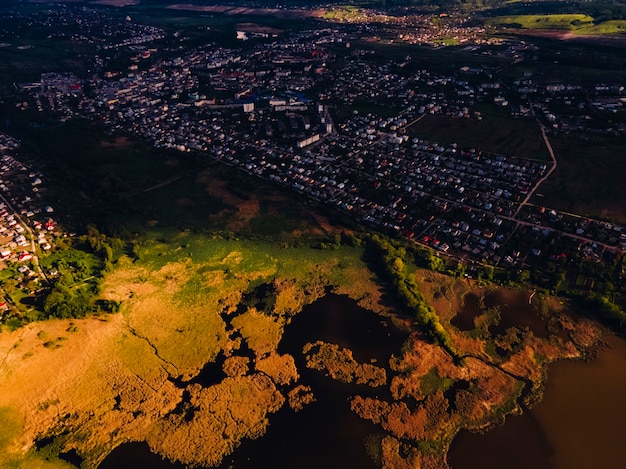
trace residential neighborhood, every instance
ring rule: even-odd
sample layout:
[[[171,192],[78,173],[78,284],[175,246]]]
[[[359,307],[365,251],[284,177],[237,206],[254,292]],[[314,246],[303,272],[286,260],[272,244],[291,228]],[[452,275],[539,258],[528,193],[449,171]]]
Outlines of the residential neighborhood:
[[[14,307],[15,300],[48,286],[57,273],[53,270],[43,271],[39,264],[39,256],[53,248],[56,239],[65,235],[55,221],[54,208],[46,202],[47,189],[42,174],[16,159],[14,155],[19,149],[19,142],[4,134],[0,134],[0,276],[2,280],[2,299],[0,299],[0,310],[4,312]],[[12,295],[6,291],[11,284]]]
[[[466,18],[429,17],[404,17],[401,24],[382,17],[375,21],[351,21],[349,16],[322,28],[254,33],[257,29],[248,25],[230,40],[234,48],[213,43],[187,47],[177,33],[170,36],[163,30],[135,22],[131,17],[107,21],[110,26],[91,37],[100,47],[88,78],[61,70],[42,74],[40,81],[18,84],[19,110],[42,113],[62,121],[79,117],[105,125],[111,133],[131,134],[151,142],[155,147],[203,155],[306,195],[310,199],[342,211],[364,225],[404,237],[444,255],[476,266],[487,265],[517,270],[531,267],[544,258],[562,262],[576,255],[595,262],[610,262],[626,249],[626,233],[622,226],[535,204],[537,190],[557,167],[549,139],[557,134],[577,132],[576,139],[595,134],[624,136],[624,86],[620,83],[565,81],[535,74],[523,67],[541,52],[537,46],[520,39],[483,39],[478,28],[465,25]],[[542,133],[544,150],[536,155],[492,153],[477,146],[467,148],[452,141],[432,141],[418,133],[423,118],[438,115],[454,120],[481,121],[487,107],[500,108],[505,115],[533,122]],[[41,177],[36,171],[24,170],[9,156],[4,156],[5,191],[17,191],[9,183],[28,188],[28,192],[6,193],[6,257],[12,259],[28,252],[28,237],[17,230],[27,221],[38,250],[50,249],[49,228],[55,230],[53,214],[35,205],[41,194]],[[421,23],[421,39],[407,33],[401,41],[426,43],[443,31],[464,45],[455,66],[438,67],[405,53],[391,58],[379,49],[390,42],[390,34]],[[80,21],[85,33],[97,31],[87,26],[100,20]],[[20,221],[7,204],[12,203],[25,222]],[[445,47],[447,43],[434,41],[431,47]]]

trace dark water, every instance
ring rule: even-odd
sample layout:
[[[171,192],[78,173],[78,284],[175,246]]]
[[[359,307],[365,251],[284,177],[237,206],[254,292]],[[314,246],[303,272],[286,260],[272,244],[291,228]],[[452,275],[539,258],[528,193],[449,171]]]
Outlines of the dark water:
[[[352,300],[346,296],[330,294],[303,308],[302,312],[294,317],[291,323],[287,328],[278,349],[279,353],[290,353],[296,358],[301,356],[302,347],[305,343],[319,340],[340,345],[351,350],[355,359],[360,362],[365,362],[374,359],[378,361],[378,366],[386,366],[391,354],[398,352],[408,335],[391,325],[389,321],[359,306]]]
[[[378,389],[338,382],[324,376],[322,372],[306,369],[302,349],[305,343],[320,340],[340,345],[351,349],[356,360],[360,362],[375,360],[377,365],[387,367],[390,355],[399,351],[407,335],[373,313],[360,307],[346,296],[327,295],[307,307],[295,317],[287,328],[279,347],[279,352],[294,355],[301,378],[299,383],[311,386],[317,402],[308,405],[300,412],[293,412],[287,405],[277,413],[269,416],[270,425],[267,434],[256,440],[244,440],[234,454],[224,460],[221,468],[293,468],[310,469],[354,468],[367,469],[376,467],[365,451],[364,441],[371,434],[379,432],[378,427],[360,418],[350,411],[349,398],[357,394],[389,399],[388,385]],[[179,469],[183,466],[164,461],[157,455],[151,453],[146,443],[127,443],[116,448],[101,465],[99,469],[136,468],[141,467]]]
[[[480,298],[478,294],[474,293],[469,293],[464,296],[462,309],[451,319],[450,323],[462,331],[468,331],[472,330],[476,327],[474,321],[476,317],[480,316],[481,312],[480,305]]]
[[[502,289],[489,293],[485,298],[484,303],[487,308],[499,307],[501,316],[501,320],[497,325],[489,327],[490,333],[495,335],[500,334],[504,334],[508,328],[517,326],[528,327],[531,332],[537,337],[542,338],[547,338],[549,334],[546,322],[541,317],[533,306],[529,302],[530,292],[519,290],[507,290]]]
[[[311,386],[317,402],[307,405],[303,411],[296,413],[286,408],[270,418],[270,426],[266,435],[257,440],[243,442],[241,446],[232,456],[225,459],[222,468],[285,468],[313,469],[326,468],[375,468],[376,466],[366,453],[364,443],[368,435],[379,432],[378,427],[356,416],[349,408],[349,398],[357,394],[388,399],[388,386],[377,389],[338,382],[324,376],[321,372],[307,369],[302,354],[302,347],[308,342],[320,340],[349,348],[358,362],[368,362],[374,358],[379,366],[387,366],[391,354],[398,352],[407,336],[373,313],[357,306],[353,300],[343,296],[329,295],[306,307],[295,317],[287,328],[279,347],[279,352],[294,355],[301,378],[300,383]]]
[[[529,303],[530,291],[498,289],[485,295],[484,300],[484,307],[488,309],[498,307],[501,318],[498,324],[489,327],[489,332],[493,335],[505,334],[508,328],[516,326],[527,327],[536,337],[547,338],[549,333],[546,322],[538,313],[536,308]],[[480,306],[480,296],[475,293],[468,293],[464,298],[463,308],[452,319],[450,323],[462,331],[468,331],[475,328],[474,319],[482,314]]]
[[[111,452],[99,466],[99,469],[136,469],[140,468],[161,469],[186,469],[185,465],[171,462],[163,459],[158,455],[151,452],[146,442],[131,442],[120,445]]]
[[[454,441],[449,456],[449,463],[453,469],[547,468],[554,469],[626,469],[626,368],[626,340],[610,336],[607,340],[611,348],[599,348],[597,359],[590,363],[562,360],[550,365],[547,384],[543,399],[535,408],[521,416],[508,417],[504,425],[483,435],[461,432]]]

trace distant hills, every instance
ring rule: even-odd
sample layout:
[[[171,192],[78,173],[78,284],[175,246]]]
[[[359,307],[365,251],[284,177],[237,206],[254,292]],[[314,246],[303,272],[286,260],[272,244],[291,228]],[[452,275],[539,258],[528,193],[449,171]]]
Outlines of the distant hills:
[[[215,5],[223,5],[282,8],[287,7],[309,7],[350,5],[365,8],[385,8],[391,10],[415,9],[424,12],[439,12],[462,11],[490,16],[536,15],[543,14],[584,14],[592,16],[596,21],[604,21],[616,19],[626,19],[626,0],[599,0],[595,1],[571,0],[536,0],[528,2],[517,0],[343,0],[331,2],[320,0],[248,0],[241,1],[223,0],[152,0],[112,1],[108,2],[99,0],[0,0],[0,7],[29,3],[81,3],[95,5],[112,5],[124,7],[135,4],[160,6],[169,4],[182,3],[202,6]]]

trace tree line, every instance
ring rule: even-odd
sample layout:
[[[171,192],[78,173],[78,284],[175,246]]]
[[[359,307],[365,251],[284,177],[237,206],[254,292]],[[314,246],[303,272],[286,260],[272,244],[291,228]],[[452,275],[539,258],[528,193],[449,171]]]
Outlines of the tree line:
[[[443,263],[443,259],[435,260],[431,250],[411,249],[416,257],[410,258],[406,247],[398,245],[388,238],[375,234],[370,234],[366,240],[366,248],[369,252],[373,262],[379,271],[389,282],[396,296],[401,302],[403,307],[413,315],[417,325],[422,326],[427,334],[438,344],[445,348],[455,359],[459,358],[458,354],[450,335],[443,326],[434,308],[428,304],[415,278],[415,272],[408,266],[413,262],[434,264]]]

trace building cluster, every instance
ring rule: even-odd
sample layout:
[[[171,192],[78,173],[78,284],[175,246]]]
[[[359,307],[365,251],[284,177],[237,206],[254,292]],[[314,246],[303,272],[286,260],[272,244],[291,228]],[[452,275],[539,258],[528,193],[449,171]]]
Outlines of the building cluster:
[[[536,115],[555,133],[577,134],[584,138],[590,135],[626,136],[626,91],[622,84],[591,83],[586,85],[575,83],[548,81],[533,78],[528,71],[523,79],[515,80],[512,87],[498,95],[496,102],[503,106],[508,106],[512,115]]]
[[[489,102],[517,108],[520,115],[538,111],[537,103],[527,99],[536,90],[530,76],[510,87],[501,82],[497,65],[460,65],[454,71],[438,72],[408,56],[400,60],[387,58],[371,47],[350,45],[370,31],[365,26],[338,27],[294,32],[241,49],[231,49],[212,44],[176,53],[161,54],[158,48],[135,46],[127,69],[108,70],[82,82],[70,75],[47,74],[26,90],[37,107],[67,116],[73,113],[105,123],[114,131],[129,132],[150,140],[155,146],[202,153],[292,189],[337,208],[376,228],[396,232],[442,253],[477,262],[521,268],[545,254],[559,256],[570,253],[552,251],[565,244],[590,259],[604,260],[623,249],[625,240],[620,227],[590,220],[572,219],[569,215],[527,204],[527,200],[552,164],[510,155],[487,154],[476,148],[465,148],[412,138],[410,128],[425,114],[443,114],[457,118],[482,118],[475,110],[478,103]],[[494,45],[493,54],[519,60],[535,48],[519,42]],[[580,93],[579,87],[547,85],[541,90],[555,100],[559,93]],[[596,92],[614,93],[613,86]]]
[[[56,272],[43,272],[39,269],[38,256],[43,252],[50,251],[61,232],[54,218],[54,210],[46,201],[46,188],[41,173],[16,159],[14,155],[19,147],[19,142],[4,134],[0,134],[0,269],[10,273],[18,282],[18,287],[29,293],[43,286],[41,282],[47,282],[48,276],[55,276]],[[0,310],[5,311],[10,307],[6,300],[10,297],[3,292],[3,298],[0,298]]]
[[[331,10],[326,16],[328,20],[345,24],[368,25],[368,30],[371,34],[384,39],[411,44],[423,44],[437,47],[441,46],[465,44],[481,44],[490,42],[485,34],[485,28],[474,21],[466,15],[455,14],[451,15],[447,14],[436,15],[407,13],[406,8],[401,8],[397,11],[383,11],[372,9],[355,9],[339,7]]]
[[[107,14],[91,8],[77,8],[69,4],[59,3],[47,9],[26,10],[20,7],[3,9],[3,19],[0,35],[4,37],[11,37],[18,39],[23,35],[38,32],[49,40],[70,40],[78,44],[93,44],[104,50],[146,43],[165,38],[165,32],[160,28],[139,23],[128,17]]]

